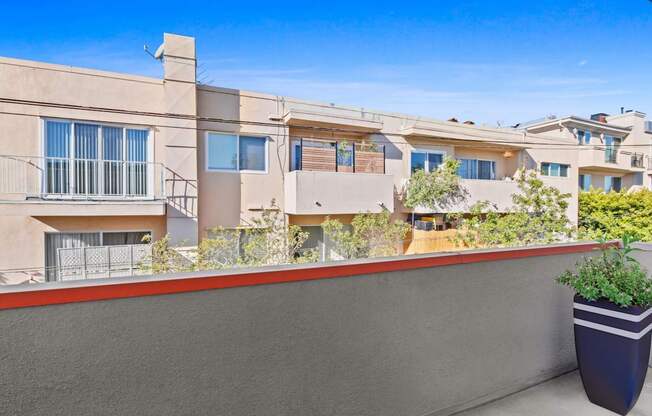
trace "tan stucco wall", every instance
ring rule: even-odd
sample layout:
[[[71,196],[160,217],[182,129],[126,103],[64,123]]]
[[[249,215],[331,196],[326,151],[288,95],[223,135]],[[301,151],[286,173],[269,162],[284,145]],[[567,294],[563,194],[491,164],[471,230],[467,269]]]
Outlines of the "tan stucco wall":
[[[484,143],[478,144],[473,141],[490,133],[499,140],[518,142],[524,140],[523,133],[507,129],[494,129],[418,119],[410,116],[378,112],[367,112],[361,109],[333,106],[239,90],[202,86],[198,88],[198,110],[200,117],[198,139],[199,186],[202,197],[199,204],[199,227],[202,232],[215,226],[231,227],[246,224],[274,199],[282,210],[285,202],[284,183],[289,167],[290,139],[294,137],[319,138],[331,140],[370,141],[385,145],[386,153],[386,173],[392,176],[395,196],[395,211],[405,211],[397,197],[410,173],[410,152],[415,149],[440,150],[451,156],[485,159],[497,161],[497,178],[511,177],[519,167],[529,165],[520,150],[498,144]],[[209,172],[205,170],[205,131],[269,136],[268,174]],[[577,196],[576,160],[571,160],[565,150],[547,150],[544,145],[528,154],[533,169],[542,161],[569,163],[575,171],[562,184],[565,190]],[[406,124],[418,122],[422,126],[442,126],[449,131],[457,131],[467,139],[459,140],[430,137],[405,137],[402,132]],[[377,132],[357,131],[354,125],[324,130],[324,114],[332,116],[333,123],[341,123],[343,118],[372,119],[383,128]],[[294,109],[318,114],[319,123],[288,127],[281,122],[281,117]],[[572,142],[568,137],[547,136],[539,134],[527,139],[543,143]],[[576,204],[571,202],[570,216],[576,215]],[[503,153],[509,149],[513,155],[507,159]],[[500,199],[509,200],[511,195],[500,195]],[[236,123],[220,122],[233,119]]]

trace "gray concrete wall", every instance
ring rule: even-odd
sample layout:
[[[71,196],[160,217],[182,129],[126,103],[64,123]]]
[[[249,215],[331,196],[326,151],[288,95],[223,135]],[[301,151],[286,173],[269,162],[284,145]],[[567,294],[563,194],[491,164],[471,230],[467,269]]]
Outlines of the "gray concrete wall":
[[[312,281],[0,311],[0,415],[249,415],[417,416],[446,414],[508,394],[575,368],[571,315],[572,293],[554,282],[555,275],[572,266],[583,254],[572,254],[478,263]]]

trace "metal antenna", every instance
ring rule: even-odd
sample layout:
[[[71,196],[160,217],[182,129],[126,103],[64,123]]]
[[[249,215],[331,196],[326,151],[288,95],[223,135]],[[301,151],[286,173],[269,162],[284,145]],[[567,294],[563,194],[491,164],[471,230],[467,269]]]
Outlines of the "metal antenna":
[[[156,59],[155,55],[149,50],[149,48],[147,44],[144,44],[143,46],[144,52],[151,56],[154,59]]]

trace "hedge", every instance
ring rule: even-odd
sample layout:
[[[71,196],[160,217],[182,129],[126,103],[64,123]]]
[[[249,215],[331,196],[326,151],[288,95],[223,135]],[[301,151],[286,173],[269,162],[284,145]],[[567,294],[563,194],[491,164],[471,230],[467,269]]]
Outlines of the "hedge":
[[[585,239],[594,239],[604,236],[609,239],[620,239],[625,234],[629,234],[643,241],[652,241],[652,191],[644,190],[628,193],[624,191],[606,193],[601,190],[593,190],[579,193],[579,211],[578,226],[579,237]]]

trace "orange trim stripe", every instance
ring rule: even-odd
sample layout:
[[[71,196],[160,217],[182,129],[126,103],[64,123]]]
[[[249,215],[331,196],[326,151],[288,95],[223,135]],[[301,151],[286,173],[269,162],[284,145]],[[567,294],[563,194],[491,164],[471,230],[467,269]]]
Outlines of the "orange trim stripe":
[[[0,292],[0,310],[36,306],[148,296],[269,284],[316,280],[432,267],[533,257],[588,252],[600,247],[595,242],[568,246],[557,246],[526,248],[485,252],[454,253],[438,256],[384,260],[355,264],[336,264],[314,267],[242,273],[231,275],[196,276],[181,278],[113,283],[104,281],[100,284],[75,287],[60,287],[52,286],[42,289],[12,292]]]

